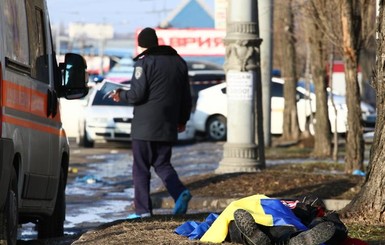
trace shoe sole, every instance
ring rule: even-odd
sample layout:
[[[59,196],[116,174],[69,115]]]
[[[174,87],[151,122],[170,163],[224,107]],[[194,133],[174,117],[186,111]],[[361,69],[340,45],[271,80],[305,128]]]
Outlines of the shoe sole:
[[[237,228],[243,235],[247,240],[248,244],[257,245],[266,245],[270,244],[270,239],[260,230],[259,229],[254,219],[250,213],[245,210],[239,209],[234,212],[234,218],[235,224]],[[255,236],[254,238],[252,237]]]
[[[300,233],[296,236],[290,239],[289,244],[290,245],[318,245],[323,243],[327,241],[332,237],[335,232],[335,227],[333,223],[331,222],[323,222],[306,231]]]

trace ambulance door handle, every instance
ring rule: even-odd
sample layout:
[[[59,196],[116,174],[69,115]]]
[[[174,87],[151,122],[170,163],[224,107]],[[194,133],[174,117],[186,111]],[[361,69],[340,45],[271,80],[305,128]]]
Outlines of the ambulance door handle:
[[[48,89],[47,94],[47,117],[51,116],[54,117],[55,117],[57,113],[58,101],[57,102],[58,98],[57,95],[55,91],[51,90]]]
[[[58,109],[58,98],[57,94],[55,90],[53,90],[52,92],[51,90],[52,96],[52,117],[55,117],[57,113]]]

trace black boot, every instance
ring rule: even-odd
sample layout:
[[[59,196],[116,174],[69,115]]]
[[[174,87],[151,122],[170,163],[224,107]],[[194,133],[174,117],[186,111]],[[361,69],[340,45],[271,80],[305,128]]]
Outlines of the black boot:
[[[257,224],[251,214],[245,210],[241,209],[239,209],[234,212],[234,218],[235,224],[238,229],[240,232],[244,237],[245,244],[250,245],[270,245],[271,243],[269,237],[259,229]]]
[[[327,241],[332,237],[335,231],[335,227],[333,223],[331,222],[323,222],[318,224],[312,228],[306,231],[300,233],[289,240],[289,245],[318,245]]]

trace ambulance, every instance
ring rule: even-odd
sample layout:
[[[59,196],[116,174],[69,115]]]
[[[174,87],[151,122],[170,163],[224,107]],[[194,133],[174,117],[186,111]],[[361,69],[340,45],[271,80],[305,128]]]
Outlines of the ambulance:
[[[82,98],[88,93],[87,82],[86,61],[79,55],[70,53],[65,55],[64,63],[57,64],[51,33],[47,8],[45,0],[0,0],[0,244],[16,244],[19,224],[34,222],[39,238],[45,238],[62,236],[65,217],[65,191],[70,154],[68,142],[65,131],[62,127],[59,98],[74,99]]]

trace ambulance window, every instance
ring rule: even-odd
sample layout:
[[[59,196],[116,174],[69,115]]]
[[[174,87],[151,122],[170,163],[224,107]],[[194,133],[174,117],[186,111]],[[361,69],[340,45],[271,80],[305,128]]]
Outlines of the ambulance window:
[[[4,11],[3,12],[5,27],[5,32],[6,54],[7,58],[11,60],[27,66],[29,63],[28,35],[27,28],[27,21],[25,13],[25,1],[5,0],[5,7],[0,11]]]
[[[44,2],[43,0],[34,0],[32,1],[27,1],[27,6],[28,26],[30,58],[31,74],[32,77],[40,81],[45,83],[49,83],[49,75],[47,47],[46,37],[45,30],[45,23]]]

